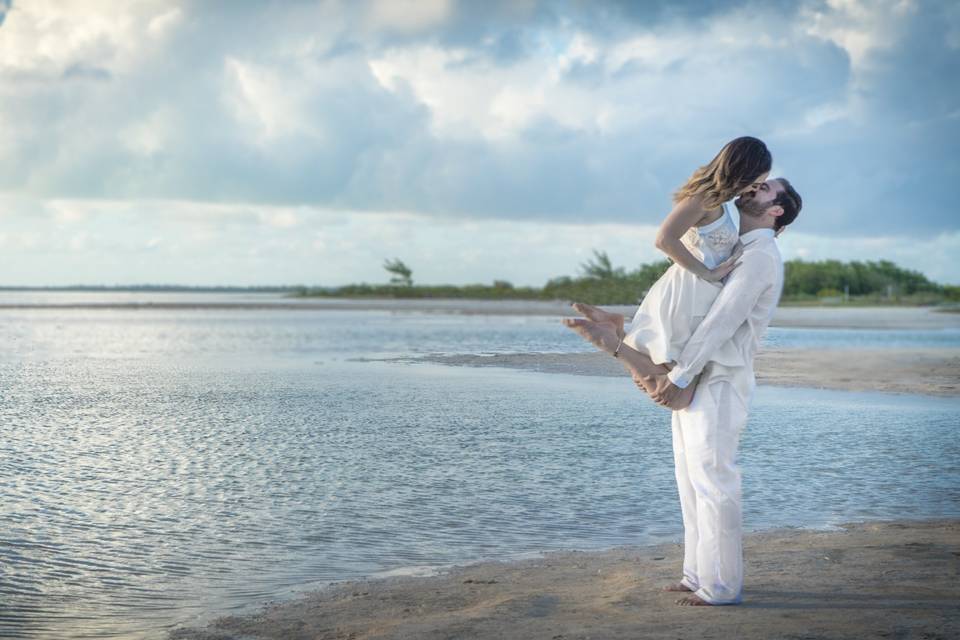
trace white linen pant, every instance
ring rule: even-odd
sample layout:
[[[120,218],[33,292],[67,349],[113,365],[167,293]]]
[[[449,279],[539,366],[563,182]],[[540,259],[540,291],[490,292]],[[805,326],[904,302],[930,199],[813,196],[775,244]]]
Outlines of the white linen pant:
[[[728,381],[711,381],[705,375],[697,387],[692,404],[683,410],[673,412],[672,431],[676,478],[680,497],[684,531],[683,583],[702,599],[712,604],[735,604],[740,602],[743,581],[741,487],[741,470],[735,461],[741,432],[746,423],[748,398],[742,400]]]

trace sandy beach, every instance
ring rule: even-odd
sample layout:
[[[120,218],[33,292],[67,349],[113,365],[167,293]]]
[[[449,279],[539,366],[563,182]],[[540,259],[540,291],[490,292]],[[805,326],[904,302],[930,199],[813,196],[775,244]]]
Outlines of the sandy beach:
[[[454,567],[440,575],[425,577],[397,576],[336,583],[291,602],[266,606],[258,615],[221,617],[203,629],[177,629],[169,637],[178,640],[275,639],[347,640],[532,639],[559,640],[717,638],[757,639],[920,638],[934,640],[960,637],[960,583],[960,521],[954,520],[845,523],[839,531],[780,529],[747,534],[744,538],[745,580],[742,605],[723,607],[682,607],[675,604],[678,594],[660,591],[663,585],[678,579],[683,549],[676,542],[644,547],[619,547],[593,552],[564,551],[512,562],[488,562]]]

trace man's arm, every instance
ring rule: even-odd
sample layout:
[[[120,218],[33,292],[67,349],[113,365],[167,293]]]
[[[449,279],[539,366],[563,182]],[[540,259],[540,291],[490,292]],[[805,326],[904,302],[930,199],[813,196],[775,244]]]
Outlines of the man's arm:
[[[667,377],[676,387],[685,388],[695,376],[699,374],[717,348],[732,337],[740,326],[746,321],[761,295],[775,283],[776,266],[774,258],[766,253],[759,251],[743,256],[741,265],[733,271],[706,315],[684,347],[677,359],[676,364]]]

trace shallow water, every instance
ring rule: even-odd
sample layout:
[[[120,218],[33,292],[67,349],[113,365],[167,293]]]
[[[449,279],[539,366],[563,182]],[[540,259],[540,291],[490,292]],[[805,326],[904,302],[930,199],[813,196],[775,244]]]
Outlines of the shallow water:
[[[176,624],[197,624],[218,614],[243,612],[317,584],[411,566],[432,566],[555,550],[680,540],[681,524],[673,474],[668,414],[639,396],[629,380],[418,364],[350,361],[354,358],[431,353],[584,350],[574,335],[548,318],[393,314],[385,312],[86,310],[39,310],[0,312],[0,394],[0,637],[159,638]],[[761,388],[741,444],[746,530],[786,525],[823,527],[850,520],[960,516],[960,445],[955,435],[960,399]],[[781,330],[806,347],[831,338]]]

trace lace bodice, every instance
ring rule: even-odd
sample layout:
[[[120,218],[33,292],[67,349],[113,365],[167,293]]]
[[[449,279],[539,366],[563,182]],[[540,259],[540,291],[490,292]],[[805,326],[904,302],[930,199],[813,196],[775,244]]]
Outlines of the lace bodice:
[[[739,238],[738,230],[734,223],[727,204],[722,204],[723,213],[719,219],[701,227],[692,227],[682,236],[681,240],[689,250],[703,262],[708,269],[712,269],[730,256]]]

